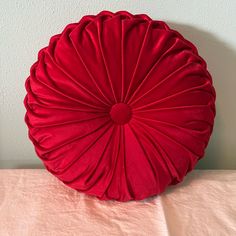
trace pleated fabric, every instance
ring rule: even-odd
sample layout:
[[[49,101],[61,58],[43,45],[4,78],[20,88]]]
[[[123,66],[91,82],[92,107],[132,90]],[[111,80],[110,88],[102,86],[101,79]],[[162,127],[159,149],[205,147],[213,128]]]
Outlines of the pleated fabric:
[[[204,157],[204,152],[213,129],[215,113],[215,91],[205,62],[198,54],[196,47],[179,33],[169,28],[167,24],[161,21],[153,20],[146,15],[133,15],[124,11],[114,13],[103,11],[96,16],[84,16],[78,23],[68,24],[61,34],[56,35],[51,38],[48,46],[40,50],[37,62],[33,64],[25,84],[27,92],[24,102],[27,111],[25,117],[29,130],[29,137],[33,143],[37,154],[43,162],[47,170],[70,187],[105,200],[114,199],[119,201],[138,200],[161,193],[170,185],[179,183],[188,172],[192,170],[200,158]]]

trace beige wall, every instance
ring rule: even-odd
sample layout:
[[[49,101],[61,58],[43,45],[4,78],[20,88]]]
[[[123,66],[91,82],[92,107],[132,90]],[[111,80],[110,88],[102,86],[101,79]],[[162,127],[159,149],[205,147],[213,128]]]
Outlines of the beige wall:
[[[236,169],[236,96],[236,1],[232,0],[158,0],[154,1],[148,0],[121,0],[117,1],[113,0],[49,0],[0,0],[0,80],[1,85],[0,96],[0,168],[42,167],[34,152],[33,147],[27,137],[27,130],[23,120],[25,111],[22,102],[25,95],[24,80],[28,75],[30,66],[36,59],[36,52],[47,44],[50,36],[60,32],[67,23],[77,21],[85,14],[95,14],[104,9],[115,11],[123,9],[136,13],[147,13],[153,18],[167,21],[173,28],[179,31],[188,39],[195,43],[199,50],[200,55],[204,57],[208,63],[209,70],[212,74],[217,94],[217,116],[213,135],[208,147],[205,158],[200,161],[198,167],[206,169]]]

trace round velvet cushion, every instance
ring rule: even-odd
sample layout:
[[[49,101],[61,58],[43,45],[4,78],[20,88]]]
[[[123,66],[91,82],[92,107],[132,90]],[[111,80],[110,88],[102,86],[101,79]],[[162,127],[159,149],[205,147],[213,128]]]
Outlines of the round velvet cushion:
[[[26,82],[27,94],[24,101],[27,111],[25,119],[29,129],[29,136],[35,147],[37,153],[48,170],[59,179],[72,188],[96,196],[100,199],[113,199],[121,201],[138,200],[163,192],[167,186],[180,182],[189,171],[193,169],[197,162],[203,155],[212,132],[215,114],[215,92],[210,74],[207,70],[205,61],[200,57],[194,45],[185,39],[177,32],[169,28],[166,23],[150,19],[147,15],[134,15],[123,11],[115,13],[104,11],[95,16],[85,16],[77,23],[69,24],[62,33],[52,37],[48,46],[39,51],[37,62],[31,67],[30,75]]]

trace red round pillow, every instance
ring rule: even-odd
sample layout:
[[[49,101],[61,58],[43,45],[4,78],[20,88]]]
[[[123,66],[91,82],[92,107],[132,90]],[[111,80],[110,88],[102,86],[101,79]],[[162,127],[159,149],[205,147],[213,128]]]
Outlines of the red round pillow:
[[[29,129],[29,136],[35,147],[37,154],[41,159],[48,170],[67,185],[77,190],[96,196],[100,199],[115,199],[120,201],[137,200],[161,193],[167,186],[180,182],[189,171],[193,169],[197,162],[203,155],[212,132],[215,114],[215,92],[210,74],[207,70],[205,61],[200,57],[194,45],[185,39],[177,32],[169,28],[166,23],[150,19],[147,15],[133,15],[124,11],[113,13],[104,11],[95,16],[85,16],[77,23],[69,24],[62,33],[52,37],[48,47],[43,48],[38,55],[38,60],[31,68],[30,75],[26,82],[27,94],[24,101],[27,111],[25,119]]]

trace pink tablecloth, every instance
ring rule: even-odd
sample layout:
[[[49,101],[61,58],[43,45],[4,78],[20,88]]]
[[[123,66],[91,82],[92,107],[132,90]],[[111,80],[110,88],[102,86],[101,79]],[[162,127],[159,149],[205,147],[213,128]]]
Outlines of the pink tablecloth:
[[[100,201],[94,197],[90,197],[66,187],[46,171],[37,169],[39,170],[0,170],[0,236],[49,235],[55,236],[66,235],[100,235],[104,236],[123,235],[147,236],[158,235],[158,236],[167,235],[181,236],[190,235],[198,236],[211,235],[215,236],[236,235],[236,171],[193,171],[187,176],[182,184],[170,188],[162,195],[137,202],[135,201],[124,203],[109,201]]]

